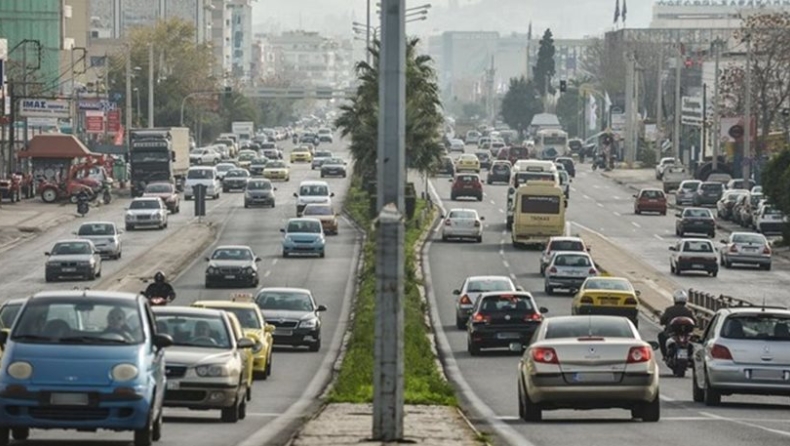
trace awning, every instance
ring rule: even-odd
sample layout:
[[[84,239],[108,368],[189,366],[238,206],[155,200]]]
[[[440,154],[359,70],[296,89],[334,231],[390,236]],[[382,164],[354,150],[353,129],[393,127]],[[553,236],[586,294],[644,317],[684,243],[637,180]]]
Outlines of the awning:
[[[51,158],[55,159],[74,158],[83,158],[95,155],[75,136],[66,134],[44,134],[34,136],[30,141],[26,149],[18,152],[18,158]]]

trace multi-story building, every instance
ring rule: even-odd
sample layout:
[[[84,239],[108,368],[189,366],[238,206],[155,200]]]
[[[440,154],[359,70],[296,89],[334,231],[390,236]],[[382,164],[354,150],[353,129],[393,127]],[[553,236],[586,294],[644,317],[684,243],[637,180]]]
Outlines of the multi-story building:
[[[296,83],[301,83],[307,85],[336,85],[341,79],[342,68],[338,62],[338,54],[342,48],[337,41],[326,38],[315,32],[291,31],[275,36],[270,36],[268,40],[268,52],[272,53],[276,77]]]
[[[154,24],[157,20],[178,17],[195,25],[196,34],[195,38],[197,43],[209,42],[212,38],[211,29],[213,17],[212,9],[212,0],[90,0],[90,6],[92,22],[91,36],[95,38],[123,38],[131,28],[138,26],[148,26]]]
[[[252,23],[252,4],[251,0],[230,0],[228,4],[231,14],[231,73],[235,78],[244,80],[248,78],[252,67],[252,44],[253,40]]]
[[[744,16],[774,12],[790,12],[790,0],[696,0],[692,2],[685,0],[660,0],[653,5],[652,20],[649,28],[670,29],[736,29],[740,27]]]
[[[64,43],[60,58],[60,72],[64,78],[59,83],[58,91],[66,95],[70,95],[75,84],[85,84],[90,81],[95,81],[94,71],[98,67],[104,68],[106,59],[98,59],[87,54],[87,50],[89,42],[90,18],[89,3],[84,0],[64,0]]]
[[[214,57],[214,61],[213,74],[218,77],[230,72],[232,64],[231,23],[231,10],[228,6],[228,0],[212,0],[211,4],[212,8],[211,29],[211,45]]]

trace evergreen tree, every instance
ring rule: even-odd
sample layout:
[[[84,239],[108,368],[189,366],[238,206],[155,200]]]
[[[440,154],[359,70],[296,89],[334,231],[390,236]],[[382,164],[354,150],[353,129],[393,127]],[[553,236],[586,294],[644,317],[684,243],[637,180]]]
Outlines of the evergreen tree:
[[[504,122],[512,129],[519,131],[519,135],[523,138],[524,133],[528,128],[535,114],[539,113],[543,111],[543,104],[539,97],[534,81],[527,81],[523,75],[521,78],[511,78],[508,90],[503,98],[500,113]]]
[[[546,29],[542,38],[540,41],[536,64],[533,69],[535,84],[541,96],[546,92],[550,94],[554,94],[555,90],[551,85],[551,79],[555,74],[555,64],[554,60],[555,52],[555,48],[553,36],[550,29]]]

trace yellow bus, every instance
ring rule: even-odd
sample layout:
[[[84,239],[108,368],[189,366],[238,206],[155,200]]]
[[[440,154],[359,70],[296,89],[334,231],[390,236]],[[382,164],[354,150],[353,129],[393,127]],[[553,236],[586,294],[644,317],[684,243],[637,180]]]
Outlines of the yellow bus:
[[[565,215],[567,204],[567,200],[561,187],[550,182],[542,181],[530,181],[520,187],[515,191],[512,204],[513,216],[511,234],[513,247],[535,245],[543,249],[551,236],[564,236],[566,224]]]

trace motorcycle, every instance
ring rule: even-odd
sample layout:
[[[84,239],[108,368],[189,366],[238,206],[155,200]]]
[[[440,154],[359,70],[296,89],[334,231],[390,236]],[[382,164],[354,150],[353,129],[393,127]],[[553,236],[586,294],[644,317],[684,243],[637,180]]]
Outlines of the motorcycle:
[[[672,319],[667,327],[669,337],[666,342],[666,349],[667,355],[665,359],[666,366],[673,371],[674,376],[682,378],[685,374],[690,365],[691,338],[696,325],[693,319],[686,317],[677,317]]]
[[[77,211],[80,216],[83,217],[89,212],[89,198],[82,196],[77,198]]]
[[[297,144],[298,142],[298,135],[294,134],[292,138],[292,140],[293,144]]]
[[[607,168],[606,164],[606,160],[604,156],[598,155],[593,159],[592,166],[592,170],[594,171],[598,169],[598,168],[605,169]]]
[[[147,297],[148,301],[151,306],[165,306],[169,303],[169,299],[166,297],[149,296],[147,295],[145,290],[144,290],[139,293]]]

